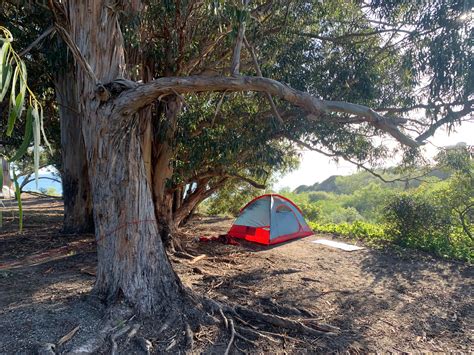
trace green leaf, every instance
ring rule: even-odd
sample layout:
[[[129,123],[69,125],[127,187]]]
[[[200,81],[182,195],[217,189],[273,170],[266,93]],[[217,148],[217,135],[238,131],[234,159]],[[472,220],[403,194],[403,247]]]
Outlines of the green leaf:
[[[18,182],[17,177],[14,171],[13,172],[13,179],[15,187],[15,194],[17,201],[19,213],[19,231],[22,232],[23,226],[23,213],[21,197],[21,192],[20,187]]]
[[[21,159],[26,152],[30,144],[32,138],[32,134],[33,130],[32,131],[33,124],[32,126],[33,117],[32,113],[34,108],[30,106],[27,111],[26,117],[25,130],[24,137],[21,145],[15,153],[15,155],[11,158],[8,160],[11,162]]]
[[[38,188],[38,174],[40,154],[41,127],[41,119],[39,113],[38,106],[36,103],[32,111],[33,120],[33,134],[34,146],[33,150],[34,160],[34,170],[35,176],[36,188]]]
[[[0,101],[2,101],[5,96],[8,89],[12,73],[12,68],[11,64],[7,63],[7,59],[9,51],[10,43],[6,41],[0,49]]]
[[[39,119],[40,121],[41,131],[44,142],[48,148],[50,152],[50,154],[53,154],[53,151],[50,143],[47,138],[44,128],[44,124],[43,109],[41,105],[40,108],[40,115]]]
[[[2,66],[6,64],[7,60],[7,56],[9,52],[10,43],[5,41],[1,49],[0,50],[0,66]]]
[[[21,116],[24,106],[27,85],[26,78],[26,67],[23,61],[20,65],[16,67],[12,84],[12,88],[10,100],[10,110],[6,135],[11,136],[13,131],[14,125],[17,118]],[[16,96],[16,83],[19,78],[20,82],[20,92]]]
[[[7,133],[6,131],[7,136],[11,136],[16,118],[17,118],[15,102],[16,102],[16,87],[18,79],[19,72],[20,70],[18,66],[15,69],[12,84],[11,92],[10,96],[9,115],[7,126]]]
[[[9,64],[3,64],[5,65],[0,65],[0,102],[3,101],[3,100],[7,93],[12,75],[12,66]]]

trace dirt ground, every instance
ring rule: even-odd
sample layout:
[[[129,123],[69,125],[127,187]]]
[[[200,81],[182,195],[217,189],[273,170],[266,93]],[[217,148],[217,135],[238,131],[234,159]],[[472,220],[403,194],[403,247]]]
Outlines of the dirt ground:
[[[206,255],[193,263],[190,259],[172,257],[174,266],[183,283],[199,293],[224,302],[243,305],[253,309],[307,322],[325,323],[340,328],[337,335],[312,338],[285,329],[273,329],[286,337],[272,335],[249,342],[238,338],[231,352],[266,353],[337,352],[361,353],[372,352],[448,352],[473,353],[473,267],[467,264],[443,261],[423,254],[412,254],[402,257],[389,250],[381,251],[368,248],[358,251],[348,252],[312,243],[316,239],[334,237],[318,235],[270,247],[241,243],[237,246],[218,243],[198,243],[196,237],[224,234],[233,220],[219,217],[199,217],[182,231],[187,251],[195,256]],[[33,353],[39,344],[49,343],[58,344],[59,339],[79,325],[74,337],[55,349],[59,353],[66,353],[98,331],[104,315],[102,307],[87,296],[94,283],[95,249],[93,235],[61,235],[62,205],[60,200],[30,198],[25,201],[25,227],[23,233],[17,231],[17,219],[8,204],[3,209],[3,225],[0,230],[0,354]],[[203,327],[195,335],[195,352],[223,353],[230,335],[211,327]],[[180,349],[173,347],[174,338],[184,336],[179,334],[154,338],[153,332],[142,334],[152,342],[156,352],[178,353]],[[139,353],[139,347],[135,347],[132,353]]]

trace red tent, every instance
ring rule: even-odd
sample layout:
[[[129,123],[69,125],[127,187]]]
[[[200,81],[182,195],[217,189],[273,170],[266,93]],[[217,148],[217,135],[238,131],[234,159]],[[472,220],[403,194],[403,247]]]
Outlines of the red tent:
[[[267,194],[258,197],[251,201],[241,209],[238,217],[234,222],[228,234],[232,237],[245,239],[249,241],[267,245],[279,243],[293,239],[312,235],[313,233],[305,221],[301,211],[292,201],[285,197],[277,194]]]

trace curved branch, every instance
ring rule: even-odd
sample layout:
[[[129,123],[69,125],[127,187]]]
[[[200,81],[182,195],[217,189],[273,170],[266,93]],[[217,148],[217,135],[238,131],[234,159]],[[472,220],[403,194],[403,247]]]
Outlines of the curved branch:
[[[425,140],[434,134],[438,128],[445,124],[452,123],[473,111],[473,107],[470,105],[466,105],[462,110],[458,111],[453,111],[449,110],[449,113],[443,118],[431,124],[429,128],[424,132],[415,139],[420,142]]]
[[[22,57],[30,51],[36,46],[44,39],[49,35],[52,33],[54,33],[56,30],[54,26],[51,26],[44,32],[35,40],[25,49],[21,52],[19,54],[20,57]]]
[[[246,91],[267,92],[305,110],[314,119],[318,119],[315,114],[334,112],[354,115],[362,118],[366,122],[391,135],[402,144],[413,147],[419,147],[421,143],[402,133],[397,126],[406,123],[406,119],[384,117],[366,106],[338,101],[330,101],[318,99],[309,94],[292,88],[280,82],[267,78],[243,76],[239,77],[218,77],[191,76],[187,77],[164,77],[145,84],[140,84],[136,88],[125,91],[113,101],[116,112],[127,116],[150,104],[154,101],[170,94],[224,91]]]
[[[226,176],[240,179],[241,180],[246,182],[252,186],[258,189],[265,189],[267,185],[259,183],[247,177],[237,174],[226,174]]]
[[[422,181],[420,179],[426,176],[434,170],[428,170],[420,175],[413,177],[403,177],[391,179],[385,179],[383,176],[371,169],[362,164],[351,159],[348,156],[338,152],[329,153],[317,148],[310,145],[302,141],[290,137],[286,137],[299,145],[300,146],[324,155],[331,158],[335,158],[340,157],[352,164],[365,171],[369,173],[380,180],[385,183],[403,182],[407,182],[413,180]]]

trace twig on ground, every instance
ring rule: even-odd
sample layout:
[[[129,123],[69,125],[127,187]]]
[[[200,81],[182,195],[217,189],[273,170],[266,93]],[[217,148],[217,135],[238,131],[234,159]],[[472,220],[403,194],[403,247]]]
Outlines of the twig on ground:
[[[246,333],[244,332],[250,333],[255,336],[263,338],[275,343],[280,343],[280,341],[264,334],[262,334],[262,331],[253,330],[253,329],[236,326],[236,330],[237,329],[241,332]]]
[[[190,261],[190,264],[193,264],[207,257],[207,255],[205,254],[201,254]]]
[[[230,351],[232,345],[234,341],[236,333],[235,330],[234,323],[232,319],[229,319],[229,321],[231,332],[231,337],[225,352],[224,355],[228,355]]]
[[[118,344],[117,346],[116,340],[130,330],[131,327],[127,325],[128,326],[125,326],[121,329],[115,333],[111,335],[110,339],[111,339],[112,346],[111,353],[113,355],[117,354]]]
[[[77,326],[68,333],[62,337],[60,339],[57,343],[57,347],[59,347],[71,339],[76,333],[79,330],[80,326]]]
[[[133,325],[131,330],[127,336],[127,338],[124,344],[125,346],[129,343],[131,339],[135,337],[137,333],[139,328],[140,328],[140,324],[137,323]]]
[[[195,256],[192,255],[188,253],[180,251],[176,251],[173,255],[176,257],[185,259],[189,259],[190,260],[194,258]]]
[[[219,308],[220,315],[221,315],[224,321],[225,326],[228,330],[229,325],[227,317],[225,316],[223,311],[222,308]]]

